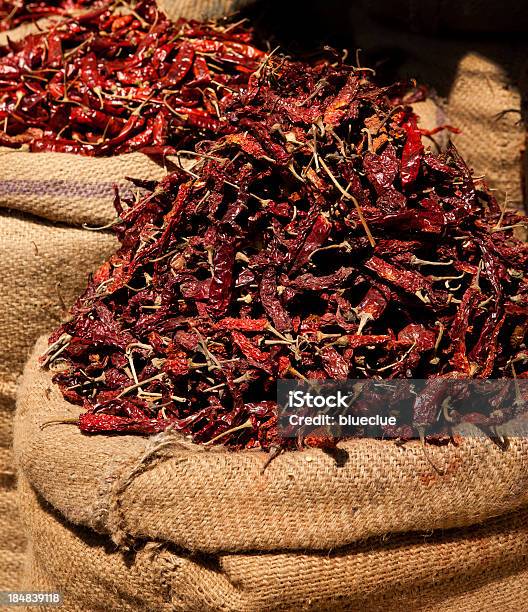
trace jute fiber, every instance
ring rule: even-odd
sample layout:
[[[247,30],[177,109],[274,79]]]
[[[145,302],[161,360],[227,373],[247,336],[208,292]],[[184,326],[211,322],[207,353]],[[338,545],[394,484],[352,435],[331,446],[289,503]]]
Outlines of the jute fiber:
[[[122,190],[127,190],[126,176],[160,179],[166,170],[154,161],[139,153],[110,158],[96,159],[57,153],[30,153],[26,151],[0,148],[0,270],[3,280],[0,298],[0,341],[2,348],[0,370],[0,588],[16,588],[18,576],[24,561],[25,538],[18,519],[12,449],[12,422],[15,405],[16,386],[29,350],[39,335],[56,326],[85,284],[88,273],[93,270],[115,250],[116,243],[110,231],[93,232],[83,228],[83,224],[105,226],[115,218],[112,204],[114,184]],[[170,2],[165,7],[172,17],[214,17],[237,10],[244,2]],[[46,20],[41,20],[38,26],[30,23],[0,34],[0,45],[6,44],[7,39],[17,40],[46,26]]]
[[[38,336],[56,325],[85,284],[88,273],[93,270],[115,250],[115,241],[110,232],[91,232],[82,228],[82,223],[96,226],[108,224],[115,217],[112,204],[114,183],[123,190],[128,186],[124,176],[159,179],[164,173],[163,168],[139,153],[109,159],[93,159],[58,153],[32,153],[1,147],[0,152],[0,273],[3,280],[0,298],[0,343],[3,349],[0,364],[0,589],[17,589],[24,558],[25,537],[19,522],[15,486],[15,471],[12,456],[12,422],[15,405],[16,384],[29,350]],[[49,25],[50,20],[40,20],[37,25],[29,22],[9,31],[0,33],[0,45],[5,45],[8,39],[16,41]]]
[[[93,158],[64,153],[36,153],[0,148],[0,200],[2,207],[24,212],[49,220],[76,226],[84,225],[97,226],[108,224],[115,218],[115,211],[112,204],[115,184],[123,193],[131,187],[126,177],[161,179],[165,173],[164,167],[141,153],[132,153],[110,158]]]
[[[85,282],[88,271],[115,249],[113,238],[107,234],[96,234],[66,225],[54,226],[42,219],[2,208],[0,212],[0,274],[3,280],[0,295],[0,341],[3,349],[0,365],[0,587],[14,588],[22,560],[24,537],[17,521],[14,468],[11,449],[12,437],[12,419],[14,414],[16,385],[30,346],[38,335],[57,323],[62,313],[62,301],[69,304]]]
[[[15,454],[22,477],[20,483],[21,512],[30,544],[23,585],[59,589],[66,598],[66,610],[223,610],[246,611],[306,609],[317,610],[435,610],[472,611],[515,610],[528,596],[528,439],[512,439],[508,450],[503,451],[487,439],[465,439],[457,446],[427,449],[443,477],[427,461],[420,445],[364,440],[340,444],[347,457],[339,463],[318,449],[280,455],[262,472],[266,454],[252,451],[237,453],[194,446],[170,432],[149,439],[131,436],[83,436],[73,424],[42,425],[52,420],[77,416],[79,409],[67,403],[37,362],[47,343],[42,337],[30,358],[19,389],[15,425]]]
[[[344,504],[337,504],[334,516],[310,527],[303,522],[302,535],[298,533],[296,516],[313,518],[325,500],[332,500],[337,493],[342,494],[341,484],[350,482],[350,472],[338,471],[330,459],[317,452],[311,462],[304,459],[281,458],[277,466],[291,470],[292,475],[279,479],[280,485],[264,507],[270,519],[260,512],[256,520],[264,524],[269,520],[278,521],[277,528],[265,530],[257,538],[258,526],[248,514],[247,506],[239,500],[246,499],[239,489],[226,487],[223,483],[240,484],[253,493],[253,504],[257,496],[255,486],[267,490],[267,480],[278,476],[273,465],[260,477],[261,456],[253,455],[246,459],[230,478],[233,459],[222,454],[192,452],[191,462],[187,450],[182,456],[174,454],[173,439],[166,448],[167,439],[154,444],[155,453],[151,457],[144,441],[127,438],[126,445],[106,440],[101,448],[83,445],[100,443],[80,437],[81,445],[73,449],[71,438],[61,459],[53,454],[57,447],[47,444],[49,438],[29,437],[28,445],[19,447],[19,456],[28,452],[26,460],[20,459],[29,475],[32,465],[46,475],[47,483],[29,476],[32,489],[38,492],[39,506],[36,501],[26,504],[33,512],[23,511],[25,516],[31,516],[29,533],[39,535],[41,526],[36,517],[42,515],[58,532],[48,532],[49,539],[38,546],[30,534],[31,554],[24,558],[25,534],[19,523],[15,489],[15,479],[11,446],[16,387],[28,351],[38,336],[55,326],[64,312],[64,306],[69,306],[85,284],[86,276],[115,249],[115,242],[109,231],[93,232],[82,228],[82,224],[105,225],[113,219],[112,199],[114,182],[123,188],[125,175],[157,179],[166,171],[154,162],[138,154],[97,160],[60,154],[38,154],[2,149],[0,153],[0,270],[3,280],[0,301],[0,341],[2,345],[2,357],[0,361],[0,589],[17,588],[20,571],[25,562],[25,575],[39,584],[52,583],[62,585],[71,577],[69,545],[76,541],[82,553],[98,555],[99,563],[106,563],[105,551],[111,550],[110,538],[121,544],[157,538],[171,546],[181,546],[212,556],[202,566],[192,555],[177,560],[179,568],[183,566],[187,572],[171,593],[184,593],[180,609],[191,609],[189,602],[206,609],[264,609],[266,600],[273,609],[273,597],[283,597],[267,585],[301,581],[300,594],[284,596],[292,605],[331,610],[341,593],[352,592],[358,603],[350,603],[351,609],[369,609],[365,602],[372,596],[362,591],[357,581],[351,587],[349,575],[341,590],[332,582],[337,598],[331,606],[328,602],[328,593],[320,581],[315,580],[317,593],[306,595],[310,588],[291,573],[295,570],[273,577],[263,573],[259,589],[268,594],[262,600],[250,592],[258,587],[240,570],[233,570],[229,564],[241,559],[245,562],[252,558],[251,553],[235,554],[238,550],[248,551],[250,546],[255,546],[260,550],[254,557],[259,565],[263,554],[261,547],[266,545],[272,568],[285,562],[281,555],[269,553],[276,548],[294,550],[302,540],[301,547],[341,547],[358,539],[370,538],[368,546],[380,547],[379,539],[396,530],[445,528],[452,529],[513,511],[516,506],[512,500],[524,498],[525,483],[521,484],[519,470],[513,469],[510,482],[506,475],[511,467],[496,468],[494,449],[485,452],[480,449],[458,449],[456,455],[472,466],[471,470],[453,470],[460,476],[455,477],[449,493],[440,498],[435,512],[429,505],[422,506],[425,497],[423,486],[432,487],[431,500],[438,492],[435,477],[416,450],[412,454],[392,451],[385,457],[383,472],[373,468],[367,458],[381,456],[380,448],[375,445],[366,449],[351,449],[351,466],[356,465],[353,482]],[[403,72],[405,76],[416,76],[422,82],[432,83],[440,95],[440,109],[425,105],[416,110],[423,116],[431,118],[431,125],[448,122],[463,127],[464,133],[455,137],[457,144],[478,174],[485,174],[501,199],[507,191],[510,204],[520,206],[522,201],[520,158],[525,129],[519,124],[520,92],[515,82],[521,57],[525,61],[526,54],[519,48],[510,52],[508,45],[487,40],[477,45],[472,41],[473,52],[464,40],[446,40],[404,32],[374,24],[364,27],[354,18],[349,21],[360,25],[350,43],[370,50],[378,44],[407,52],[407,59]],[[453,609],[488,609],[481,602],[497,601],[507,611],[516,599],[514,584],[521,583],[518,556],[515,552],[515,571],[508,563],[500,573],[493,564],[483,569],[482,564],[491,554],[484,548],[478,552],[484,557],[471,579],[467,578],[463,589],[447,588],[440,594],[426,595],[421,609],[435,609],[435,602],[441,599],[444,607],[447,590],[453,598]],[[249,0],[163,0],[160,4],[170,17],[209,18],[235,12],[249,4]],[[91,600],[82,601],[77,608],[72,594],[66,609],[101,610],[108,609],[105,598],[109,593],[101,576],[111,574],[112,565],[122,558],[118,552],[108,558],[110,565],[92,574],[90,586],[99,593]],[[185,487],[196,486],[194,475],[197,468],[205,470],[203,482],[196,492],[204,508],[193,512],[192,505],[189,492],[179,506],[187,524],[203,525],[203,531],[175,525],[172,507],[176,493],[181,491],[180,478]],[[442,570],[449,562],[436,557],[423,567],[430,573],[423,587],[416,587],[420,593],[430,592],[434,585],[444,580],[451,584],[449,576]],[[402,476],[398,470],[401,465],[408,467],[407,478],[411,478],[416,487],[406,495],[394,483],[388,488],[387,466],[392,466],[391,478]],[[282,505],[297,478],[304,478],[310,474],[310,495],[294,497],[286,513]],[[150,600],[132,594],[121,585],[112,583],[113,594],[125,589],[124,607],[114,609],[143,609]],[[50,542],[56,541],[61,543],[63,566],[55,577],[48,568]],[[476,490],[479,478],[497,476],[497,470],[504,483],[511,482],[510,490],[506,484],[495,493]],[[24,26],[0,35],[0,44],[5,44],[8,35],[14,41],[35,30],[35,25]],[[164,521],[145,529],[144,511],[149,508],[164,512]],[[151,464],[156,466],[156,472],[162,480],[162,496],[168,503],[159,507],[160,494],[157,483],[147,479]],[[216,587],[217,599],[199,588],[201,577],[210,581],[218,580]],[[84,474],[77,457],[71,466],[68,455],[73,450],[82,454],[90,469]],[[76,434],[71,427],[46,429],[42,433],[61,436],[63,431],[70,436]],[[94,457],[102,464],[110,480],[95,476]],[[461,473],[471,474],[476,480],[470,482],[472,494],[463,491],[468,482],[462,478]],[[446,20],[440,13],[433,29],[441,34]],[[417,13],[411,14],[411,20],[422,19],[424,4],[416,2]],[[302,567],[309,567],[308,561],[296,552],[286,558],[295,558]],[[389,579],[384,604],[388,609],[396,609],[388,603],[393,583]],[[164,447],[174,457],[167,463],[158,458]],[[42,500],[48,500],[55,508],[52,515],[40,505]],[[234,540],[225,537],[225,532],[218,532],[219,524],[231,529]],[[396,521],[388,526],[380,516],[387,511]],[[466,589],[468,583],[475,590],[462,601],[460,591]],[[122,495],[116,495],[110,484],[113,480],[124,489]],[[415,535],[427,551],[432,540]],[[321,473],[326,477],[332,476],[334,484],[327,489],[328,482],[320,480]],[[43,457],[48,452],[55,471],[50,470]],[[327,554],[321,551],[321,557],[315,554],[314,568]],[[357,564],[361,558],[357,550],[350,554]],[[246,517],[239,535],[238,516]],[[86,496],[95,481],[97,494]],[[516,447],[511,452],[524,457],[524,450]],[[221,500],[212,490],[213,485],[219,485]],[[448,457],[435,457],[442,463],[456,460]],[[518,593],[519,601],[528,601],[526,593]],[[145,470],[145,461],[140,461],[146,451],[149,470]],[[405,585],[411,584],[411,578],[397,578]],[[185,585],[190,574],[197,577],[190,581],[187,592]],[[358,474],[362,474],[363,489],[359,488]],[[436,3],[439,8],[447,8],[448,2]],[[390,3],[383,13],[390,18]],[[72,409],[61,402],[62,409],[67,412]],[[63,587],[68,592],[73,593],[71,584]],[[347,564],[346,572],[358,571]],[[475,473],[476,464],[486,466]],[[280,528],[284,535],[272,536]],[[498,556],[504,552],[502,539]],[[338,18],[343,21],[347,18],[343,12]],[[361,40],[362,32],[371,38]],[[411,455],[416,464],[407,463]],[[283,544],[285,537],[290,543],[290,547]],[[313,500],[312,496],[322,500],[321,504]],[[81,573],[78,566],[76,570],[78,580]],[[303,507],[304,511],[298,510],[296,503]],[[33,499],[28,493],[22,498]],[[441,482],[451,482],[449,476]],[[422,491],[422,496],[416,497],[417,491]],[[387,581],[387,574],[382,574],[383,580]],[[360,580],[367,580],[360,572]],[[74,476],[67,478],[71,469]],[[360,3],[350,3],[352,8]],[[516,458],[513,465],[520,465]],[[291,468],[287,461],[293,461]],[[139,464],[138,472],[133,470]]]

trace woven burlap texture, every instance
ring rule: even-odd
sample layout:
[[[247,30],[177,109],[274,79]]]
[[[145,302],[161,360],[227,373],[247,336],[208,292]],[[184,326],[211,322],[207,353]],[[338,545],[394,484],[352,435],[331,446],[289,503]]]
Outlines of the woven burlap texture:
[[[160,179],[165,173],[163,166],[140,153],[133,153],[110,158],[93,158],[61,153],[32,153],[0,148],[0,201],[3,208],[9,208],[50,220],[77,226],[84,224],[91,226],[105,225],[115,219],[115,211],[112,205],[115,184],[122,192],[130,188],[130,184],[125,177]]]
[[[116,159],[95,160],[58,154],[32,154],[0,149],[0,268],[4,279],[0,308],[0,340],[4,346],[0,365],[0,588],[15,588],[18,583],[18,573],[24,562],[24,537],[18,519],[11,440],[16,382],[29,349],[38,336],[56,325],[62,314],[62,302],[70,304],[83,287],[87,274],[113,251],[116,242],[108,232],[92,233],[82,229],[81,224],[104,225],[112,219],[112,185],[115,181],[123,188],[125,175],[158,179],[165,171],[142,155],[131,155]],[[467,45],[404,33],[394,36],[394,30],[378,32],[374,27],[360,27],[358,31],[372,36],[369,40],[354,43],[369,49],[377,42],[406,49],[410,58],[404,69],[405,74],[417,76],[424,82],[434,81],[444,99],[442,112],[437,112],[437,123],[448,121],[463,128],[465,133],[456,137],[457,144],[479,175],[485,173],[501,199],[506,191],[510,202],[519,206],[522,198],[519,165],[524,129],[518,124],[519,91],[511,85],[512,75],[516,74],[517,57],[510,57],[509,46],[486,41],[479,44],[480,52],[467,52]],[[164,7],[171,17],[207,18],[235,12],[250,3],[245,0],[164,1]],[[24,26],[0,35],[0,44],[21,38],[31,30],[32,26]],[[114,536],[125,540],[130,528],[118,520]],[[410,8],[418,6],[419,11],[410,14],[411,20],[422,19],[424,4],[408,2]],[[433,29],[441,30],[446,20],[442,12]],[[451,65],[457,65],[455,79],[446,68],[447,59]],[[499,590],[487,584],[488,594],[494,596]],[[443,10],[447,5],[443,2],[434,4]],[[112,516],[120,516],[117,508]]]
[[[329,456],[318,450],[283,454],[261,471],[267,456],[259,452],[234,453],[194,446],[169,433],[147,439],[131,436],[83,436],[73,424],[42,425],[51,420],[75,416],[79,410],[66,402],[36,360],[47,344],[42,337],[28,363],[19,389],[15,427],[15,453],[23,479],[21,486],[22,512],[31,543],[24,584],[62,589],[75,610],[99,610],[110,592],[123,610],[166,609],[198,610],[337,609],[360,610],[431,610],[441,601],[443,610],[475,610],[510,609],[528,596],[528,584],[520,579],[528,573],[528,440],[512,439],[507,452],[486,439],[465,439],[459,446],[429,449],[430,458],[445,475],[441,476],[431,466],[418,443],[402,446],[369,439],[341,444],[348,457],[341,467]],[[49,560],[51,541],[58,552]],[[130,551],[122,554],[115,543]]]
[[[63,314],[63,304],[70,306],[85,284],[88,273],[93,270],[115,250],[116,242],[110,232],[91,232],[82,228],[83,223],[93,226],[106,225],[116,216],[112,204],[114,184],[126,190],[125,176],[159,179],[166,173],[163,167],[141,154],[131,154],[109,159],[95,159],[56,153],[32,153],[0,148],[0,270],[3,280],[0,302],[0,342],[3,348],[0,363],[0,589],[16,589],[24,560],[25,538],[19,523],[15,488],[15,472],[12,454],[12,423],[15,405],[16,384],[29,350],[39,335],[57,325]],[[181,16],[193,17],[206,16],[214,17],[213,2],[170,2],[174,16],[180,8]],[[38,26],[33,23],[24,24],[13,30],[0,33],[0,45],[6,45],[8,38],[14,42],[46,26],[48,20],[40,20]],[[222,10],[231,10],[226,3]]]
[[[223,17],[227,15],[231,15],[254,3],[256,0],[158,0],[157,4],[164,13],[171,19],[175,20],[181,17],[189,19],[211,19]]]
[[[103,258],[114,248],[111,236],[91,233],[67,226],[53,227],[42,221],[2,209],[0,213],[0,273],[3,279],[0,301],[0,341],[2,345],[2,358],[0,362],[0,548],[0,586],[13,589],[16,585],[16,574],[22,563],[24,537],[17,522],[17,513],[14,487],[15,481],[11,447],[12,437],[12,420],[14,412],[16,384],[29,348],[37,336],[57,322],[61,315],[61,304],[58,292],[68,301],[76,294],[85,281],[87,271],[93,268],[99,258]]]
[[[267,610],[349,610],[353,612],[437,612],[518,612],[520,603],[528,600],[528,571],[518,569],[525,563],[528,550],[528,517],[525,510],[494,520],[480,527],[434,535],[398,535],[383,540],[375,539],[330,553],[300,552],[263,552],[193,556],[185,555],[164,543],[137,544],[133,555],[126,556],[109,545],[106,538],[67,522],[35,492],[25,477],[21,477],[19,487],[23,515],[31,546],[22,587],[61,591],[64,598],[64,610],[68,612],[163,610],[260,612]]]

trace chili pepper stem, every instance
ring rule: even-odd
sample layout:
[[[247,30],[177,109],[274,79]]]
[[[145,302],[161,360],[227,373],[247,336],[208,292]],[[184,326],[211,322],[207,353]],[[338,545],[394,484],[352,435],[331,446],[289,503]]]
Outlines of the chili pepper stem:
[[[441,470],[432,460],[427,451],[426,445],[425,434],[425,427],[417,425],[416,428],[418,432],[421,446],[425,459],[438,474],[438,475],[443,476],[445,475],[445,471]]]
[[[289,366],[288,370],[287,371],[296,377],[304,381],[305,382],[309,382],[309,380],[302,374],[292,366]]]
[[[442,405],[442,413],[444,417],[444,419],[448,422],[453,424],[454,420],[451,416],[450,412],[449,411],[450,406],[449,402],[449,398],[447,398],[443,400]]]
[[[71,417],[73,418],[53,419],[45,422],[40,425],[40,430],[42,430],[49,426],[59,424],[72,424],[79,425],[79,417]]]
[[[385,366],[380,368],[369,368],[373,371],[376,372],[380,372],[388,370],[392,368],[405,360],[406,357],[413,351],[416,346],[416,342],[414,342],[408,350],[397,360],[396,361]]]
[[[299,175],[294,166],[293,160],[288,166],[288,168],[291,172],[295,178],[297,178],[300,182],[304,183],[306,182],[304,178],[300,175]]]
[[[284,450],[282,447],[274,445],[270,447],[269,454],[264,463],[260,471],[261,476],[276,457],[277,458]]]
[[[361,335],[364,328],[368,321],[373,320],[373,317],[371,313],[366,312],[362,312],[359,316],[360,321],[359,324],[356,334]]]
[[[72,336],[68,334],[63,334],[56,342],[49,347],[45,354],[47,355],[46,359],[42,363],[42,367],[46,367],[47,365],[51,363],[63,352],[67,349],[70,343]],[[52,354],[53,350],[62,343],[64,344]]]
[[[328,167],[325,161],[321,158],[319,158],[320,163],[323,168],[333,183],[346,199],[348,199],[353,202],[363,227],[370,243],[373,248],[376,246],[376,242],[371,232],[358,201],[354,196],[344,189]],[[316,154],[315,149],[314,152]]]
[[[501,206],[501,213],[499,218],[493,230],[498,230],[501,226],[505,215],[507,210],[508,192],[506,192],[505,195],[504,201]]]
[[[430,303],[430,298],[429,300],[428,296],[422,294],[422,290],[418,290],[414,292],[416,293],[415,294],[423,303],[428,304]]]
[[[455,262],[451,259],[445,262],[439,261],[432,261],[421,259],[413,255],[411,258],[410,263],[416,265],[440,266],[450,266]]]
[[[220,439],[226,436],[241,430],[254,427],[251,422],[251,419],[249,419],[241,425],[230,429],[216,436],[210,440],[204,443],[204,446],[208,446],[213,444]]]
[[[518,223],[506,226],[492,228],[490,231],[493,233],[510,230],[513,229],[520,227],[525,227],[527,226],[527,222],[518,222]]]
[[[138,388],[147,383],[155,381],[160,380],[165,377],[165,373],[163,372],[161,373],[141,381],[135,384],[125,388],[115,399],[119,399],[130,392]]]
[[[285,343],[290,344],[294,344],[293,338],[289,338],[282,334],[269,323],[268,323],[266,327],[266,329],[276,336]]]
[[[132,353],[127,351],[126,355],[129,362],[131,374],[132,374],[135,384],[139,384],[134,362],[133,360]]]
[[[217,358],[212,354],[207,345],[206,340],[198,330],[194,328],[195,333],[198,335],[200,345],[201,345],[204,355],[208,364],[209,369],[216,367],[221,369],[221,365]]]
[[[316,249],[311,252],[308,259],[309,259],[309,262],[315,254],[325,251],[335,249],[339,249],[343,248],[347,251],[351,250],[350,249],[350,244],[347,240],[342,242],[337,244],[328,245],[324,247],[321,247]]]

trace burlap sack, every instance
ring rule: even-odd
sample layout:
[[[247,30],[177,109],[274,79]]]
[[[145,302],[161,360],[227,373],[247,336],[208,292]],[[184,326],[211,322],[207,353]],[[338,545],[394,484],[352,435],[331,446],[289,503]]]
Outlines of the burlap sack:
[[[1,149],[0,154],[0,275],[3,280],[0,296],[0,344],[3,348],[0,369],[0,589],[15,588],[23,559],[24,537],[17,519],[14,466],[12,459],[12,419],[14,411],[16,386],[30,347],[38,336],[56,325],[64,314],[65,305],[70,305],[86,283],[88,273],[93,270],[116,249],[115,239],[109,231],[96,232],[83,229],[82,224],[105,225],[113,219],[113,183],[125,188],[125,175],[159,179],[165,173],[164,169],[140,154],[127,155],[109,160],[96,160],[61,154],[33,154]]]
[[[0,362],[0,590],[16,588],[24,557],[24,535],[18,520],[15,486],[15,472],[12,457],[12,420],[14,412],[16,384],[29,350],[38,336],[58,323],[65,305],[70,305],[86,283],[87,275],[115,250],[115,241],[110,232],[91,232],[82,228],[83,223],[94,226],[105,225],[113,220],[113,184],[126,189],[125,176],[158,179],[164,175],[165,169],[142,154],[132,154],[110,159],[92,159],[63,154],[36,154],[0,148],[0,273],[3,279],[0,297],[0,344],[2,351]],[[7,39],[18,40],[46,25],[48,20],[40,20],[38,24],[28,23],[9,31],[0,33],[0,45],[6,45]],[[181,7],[181,16],[200,17],[201,7],[212,6],[209,2],[169,2],[174,17]]]
[[[31,154],[0,150],[0,266],[4,281],[0,301],[0,340],[3,350],[0,372],[0,588],[15,588],[18,573],[23,561],[24,538],[17,520],[11,445],[14,398],[16,383],[28,350],[38,336],[55,325],[62,313],[63,302],[68,306],[83,286],[87,274],[109,255],[115,244],[109,232],[92,233],[82,229],[81,224],[103,225],[112,219],[112,183],[123,184],[124,175],[159,178],[164,169],[138,155],[111,160],[95,160],[63,155]],[[518,91],[508,87],[516,67],[506,70],[504,61],[495,59],[501,45],[475,56],[478,62],[460,63],[460,75],[453,81],[461,86],[451,89],[453,69],[462,55],[447,43],[436,47],[434,53],[422,46],[431,38],[412,39],[405,33],[394,43],[394,31],[379,33],[374,29],[357,28],[359,32],[370,32],[370,41],[350,36],[351,44],[372,48],[380,40],[406,49],[413,60],[406,63],[408,73],[433,84],[447,100],[442,111],[432,110],[424,104],[422,114],[431,118],[431,125],[447,121],[465,128],[457,143],[478,173],[484,173],[501,194],[508,190],[509,201],[519,204],[521,199],[520,175],[518,163],[522,131],[517,124],[518,115],[509,112],[497,119],[496,113],[518,106]],[[249,0],[163,0],[163,7],[172,18],[183,16],[196,18],[217,17],[244,7]],[[32,30],[31,24],[0,35],[0,44],[5,43],[6,37],[17,40]],[[491,92],[488,96],[482,96],[482,82],[486,82]],[[339,15],[342,31],[347,28],[345,13]],[[469,96],[470,106],[464,97],[469,88],[473,93]],[[468,74],[470,82],[463,81]]]
[[[466,439],[457,447],[429,448],[430,458],[445,475],[441,476],[429,465],[418,442],[399,447],[393,443],[370,440],[342,443],[343,455],[339,462],[318,450],[283,454],[261,471],[267,456],[260,452],[235,453],[195,446],[170,433],[147,439],[131,436],[84,436],[72,425],[41,426],[49,420],[78,414],[78,409],[66,402],[36,360],[47,344],[41,339],[28,363],[19,391],[15,430],[15,454],[23,478],[20,484],[23,519],[30,541],[23,587],[63,591],[67,610],[226,610],[247,611],[307,609],[318,610],[465,610],[469,611],[517,610],[528,596],[528,439],[513,439],[505,452],[486,439]],[[119,552],[116,545],[128,548],[128,553]]]
[[[428,15],[432,20],[436,10],[442,15],[453,14],[453,21],[460,20],[460,29],[464,29],[464,14],[477,23],[482,15],[475,8],[483,4],[491,11],[502,12],[509,23],[522,23],[522,18],[516,21],[503,3],[480,0],[457,4],[457,10],[451,11],[453,2],[430,0],[392,2],[387,0],[365,1],[349,4],[348,17],[351,35],[355,44],[365,50],[363,58],[373,64],[380,63],[382,73],[389,64],[388,76],[413,77],[420,83],[425,83],[436,93],[435,100],[443,112],[443,121],[461,129],[463,133],[451,136],[463,157],[474,170],[476,176],[484,176],[500,202],[506,202],[511,207],[523,208],[526,204],[526,191],[523,174],[523,157],[525,146],[526,127],[521,118],[521,109],[528,99],[528,79],[522,77],[526,74],[528,50],[527,40],[505,41],[497,34],[478,39],[468,33],[450,34],[447,26],[439,25],[433,36],[423,28],[414,26],[421,23],[419,15]],[[528,19],[528,11],[524,3],[515,3],[522,15],[525,23]],[[401,4],[416,9],[415,13],[398,11]],[[401,15],[399,21],[392,18],[394,11]],[[494,31],[499,32],[499,20]]]
[[[16,583],[16,573],[22,561],[23,536],[16,521],[15,481],[11,447],[12,437],[12,416],[14,411],[16,383],[34,337],[57,322],[61,315],[61,304],[58,291],[69,301],[85,282],[86,272],[114,248],[111,236],[91,233],[67,226],[54,227],[40,219],[3,209],[0,214],[0,272],[3,280],[0,298],[0,341],[2,345],[2,358],[0,362],[0,475],[0,582],[1,588],[13,588]]]
[[[176,20],[180,17],[184,17],[190,19],[212,19],[234,14],[239,11],[254,3],[257,0],[158,0],[157,4],[169,18]]]

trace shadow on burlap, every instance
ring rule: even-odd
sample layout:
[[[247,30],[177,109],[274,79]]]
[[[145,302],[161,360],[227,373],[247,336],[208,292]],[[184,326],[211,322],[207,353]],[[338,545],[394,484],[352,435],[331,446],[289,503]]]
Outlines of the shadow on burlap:
[[[0,272],[3,282],[0,298],[0,340],[3,356],[0,360],[0,535],[0,590],[16,588],[24,560],[25,538],[19,523],[15,488],[15,471],[12,452],[12,428],[17,382],[31,347],[41,334],[55,327],[85,285],[89,272],[93,271],[116,249],[116,241],[110,230],[95,232],[85,229],[83,225],[104,226],[112,222],[115,217],[113,206],[114,184],[123,191],[128,189],[127,176],[158,180],[167,173],[163,164],[138,153],[96,159],[58,153],[29,153],[25,151],[0,148]],[[242,8],[248,0],[163,0],[163,6],[172,17],[204,18],[217,17]],[[0,33],[0,45],[5,45],[8,39],[16,41],[47,26],[48,20],[40,20],[37,25],[29,22],[9,31]]]

